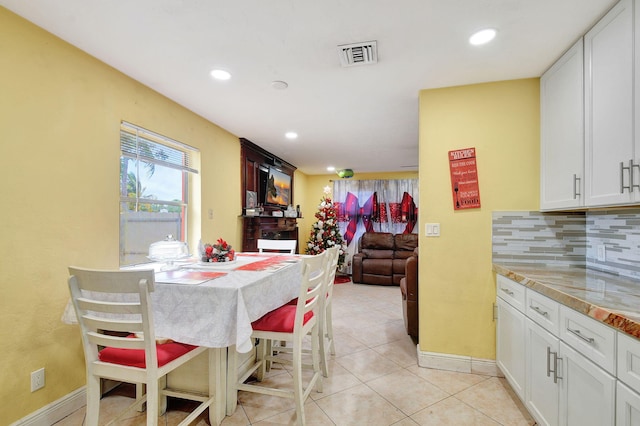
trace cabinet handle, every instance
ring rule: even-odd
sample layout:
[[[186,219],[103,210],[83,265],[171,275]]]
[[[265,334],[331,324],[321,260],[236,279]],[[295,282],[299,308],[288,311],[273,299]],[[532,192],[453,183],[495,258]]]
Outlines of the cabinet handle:
[[[591,337],[584,336],[581,332],[580,330],[576,329],[567,328],[567,332],[568,331],[576,336],[589,344],[593,344],[595,341],[595,339]]]
[[[558,379],[563,379],[558,374],[558,360],[562,360],[562,358],[558,357],[556,352],[551,350],[549,346],[547,346],[547,377],[550,377],[553,372],[553,381],[557,384]],[[553,369],[551,369],[551,354],[554,358],[553,365]]]
[[[640,184],[634,184],[634,168],[638,168],[640,171],[640,164],[634,164],[634,162],[632,158],[630,161],[630,172],[629,170],[630,176],[630,192],[633,192],[636,187],[639,191],[640,189]]]
[[[575,199],[581,195],[581,194],[579,191],[579,183],[581,179],[575,174],[573,176],[573,190],[574,194],[573,199]]]
[[[550,375],[552,371],[550,367],[550,358],[551,352],[550,347],[547,346],[547,361],[546,365],[547,369],[547,377],[550,377]]]
[[[513,296],[514,294],[515,293],[506,288],[501,288],[501,292],[502,291],[509,295],[509,296]]]
[[[557,356],[557,352],[552,352],[554,355],[554,371],[553,369],[554,377],[554,384],[557,384],[558,380],[558,379],[562,379],[562,377],[558,375],[558,363],[559,359],[561,362],[562,358]]]
[[[632,192],[632,178],[633,174],[632,172],[633,164],[633,160],[630,160],[630,164],[628,168],[624,166],[624,162],[620,162],[620,193],[623,194],[625,189],[629,190],[629,192]],[[624,173],[625,169],[629,171],[629,180],[630,184],[627,186],[624,185]]]
[[[548,317],[548,312],[546,311],[541,310],[540,308],[536,306],[530,305],[530,308],[539,314],[545,317]]]

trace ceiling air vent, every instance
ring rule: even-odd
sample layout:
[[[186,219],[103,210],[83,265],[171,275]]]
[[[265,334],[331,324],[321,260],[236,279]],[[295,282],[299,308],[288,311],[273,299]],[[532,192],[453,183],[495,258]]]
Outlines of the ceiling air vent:
[[[349,67],[358,65],[377,64],[377,41],[369,41],[367,42],[363,42],[351,44],[341,45],[338,46],[339,55],[342,67]]]

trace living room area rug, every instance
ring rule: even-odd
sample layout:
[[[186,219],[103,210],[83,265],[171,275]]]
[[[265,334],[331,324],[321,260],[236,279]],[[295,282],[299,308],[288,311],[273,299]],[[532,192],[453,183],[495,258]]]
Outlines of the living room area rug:
[[[341,276],[336,276],[334,280],[334,284],[341,284],[351,282],[351,277],[347,275],[339,275]]]

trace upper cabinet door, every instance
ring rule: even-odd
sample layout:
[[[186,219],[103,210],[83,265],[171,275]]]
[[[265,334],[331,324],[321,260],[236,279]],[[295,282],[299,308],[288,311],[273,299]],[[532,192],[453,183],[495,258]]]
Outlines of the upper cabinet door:
[[[541,166],[540,211],[580,207],[584,205],[583,191],[584,173],[584,84],[583,73],[584,67],[583,40],[579,39],[541,78]]]
[[[585,206],[619,205],[633,202],[634,194],[624,187],[631,183],[628,167],[634,153],[634,96],[633,92],[634,86],[633,64],[634,60],[634,17],[632,0],[622,0],[584,36],[585,52]]]

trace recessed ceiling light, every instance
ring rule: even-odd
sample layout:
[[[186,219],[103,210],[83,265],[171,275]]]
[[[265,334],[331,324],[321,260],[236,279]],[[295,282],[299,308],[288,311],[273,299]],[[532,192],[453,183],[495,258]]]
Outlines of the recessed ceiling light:
[[[210,74],[213,78],[219,80],[228,80],[231,78],[231,74],[228,71],[220,69],[213,69]]]
[[[496,29],[485,29],[480,31],[479,31],[472,35],[469,39],[470,44],[475,45],[481,45],[489,42],[495,38],[496,34]]]
[[[298,136],[299,135],[295,132],[290,131],[290,132],[285,133],[285,137],[288,139],[292,140],[297,138]]]
[[[333,166],[328,166],[327,169],[327,171],[331,172],[335,171],[335,167]]]

